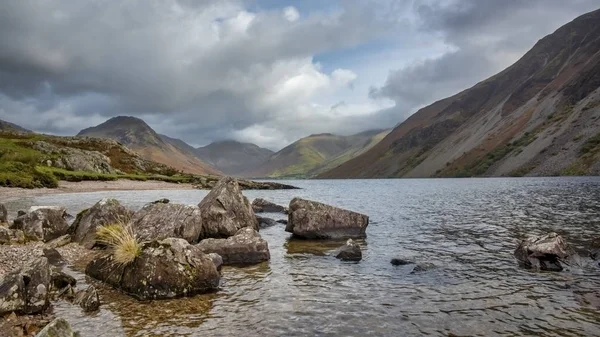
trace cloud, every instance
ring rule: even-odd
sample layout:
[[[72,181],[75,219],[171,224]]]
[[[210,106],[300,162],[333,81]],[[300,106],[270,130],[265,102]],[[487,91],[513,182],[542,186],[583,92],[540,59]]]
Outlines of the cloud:
[[[285,19],[291,22],[297,21],[299,19],[300,15],[298,11],[295,7],[290,6],[285,8],[284,9],[283,14]]]

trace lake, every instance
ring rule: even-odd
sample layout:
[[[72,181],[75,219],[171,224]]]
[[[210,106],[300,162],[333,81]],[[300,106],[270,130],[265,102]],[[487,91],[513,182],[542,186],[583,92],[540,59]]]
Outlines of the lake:
[[[224,267],[220,292],[186,299],[141,303],[106,287],[100,288],[103,304],[99,313],[85,316],[78,308],[64,302],[55,305],[55,313],[66,318],[85,336],[451,336],[522,336],[583,336],[600,335],[600,267],[586,256],[586,250],[593,239],[600,237],[600,178],[528,178],[282,181],[303,188],[299,190],[260,191],[243,191],[249,199],[260,197],[286,206],[294,196],[319,201],[370,215],[366,239],[359,241],[363,250],[363,260],[358,263],[341,262],[329,254],[344,242],[318,242],[291,240],[283,225],[261,230],[261,235],[269,242],[271,262],[245,268]],[[519,240],[529,235],[545,234],[550,231],[558,232],[582,254],[582,265],[560,273],[536,272],[519,268],[512,254]],[[133,209],[160,198],[167,198],[176,203],[197,204],[208,191],[187,190],[183,191],[150,191],[102,192],[44,196],[11,201],[7,205],[12,211],[32,205],[65,205],[73,215],[104,197],[115,197]],[[389,261],[396,256],[436,264],[436,269],[412,274],[413,265],[393,267]],[[94,282],[77,272],[79,283]]]

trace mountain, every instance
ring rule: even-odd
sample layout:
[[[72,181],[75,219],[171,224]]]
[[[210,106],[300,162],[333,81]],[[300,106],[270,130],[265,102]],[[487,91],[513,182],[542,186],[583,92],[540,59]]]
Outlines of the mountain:
[[[262,148],[254,144],[237,142],[237,141],[228,140],[228,141],[215,142],[203,147],[194,150],[196,155],[201,159],[227,174],[232,175],[237,175],[247,170],[249,170],[265,162],[274,152],[268,149]]]
[[[8,132],[6,131],[14,132],[18,132],[31,133],[32,131],[26,129],[20,126],[6,121],[0,120],[0,132]]]
[[[100,125],[82,130],[77,136],[84,136],[109,139],[115,140],[121,143],[140,154],[143,158],[170,166],[187,173],[200,174],[208,174],[219,175],[221,172],[202,161],[194,155],[187,153],[183,150],[164,140],[152,128],[139,118],[119,116],[110,119]]]
[[[252,170],[244,172],[244,176],[251,177],[293,177],[300,178],[311,177],[361,154],[376,144],[386,135],[389,130],[385,131],[381,130],[372,130],[349,136],[340,136],[327,133],[313,135],[300,139],[271,156],[266,162]]]
[[[370,150],[319,176],[319,178],[497,176],[598,175],[600,169],[600,9],[579,17],[537,42],[533,48],[514,64],[496,75],[466,90],[425,107],[400,124],[378,144]]]
[[[170,137],[165,135],[159,134],[160,138],[166,142],[176,147],[182,151],[189,155],[196,156],[195,152],[196,148],[188,144],[182,140],[181,139],[173,138]]]

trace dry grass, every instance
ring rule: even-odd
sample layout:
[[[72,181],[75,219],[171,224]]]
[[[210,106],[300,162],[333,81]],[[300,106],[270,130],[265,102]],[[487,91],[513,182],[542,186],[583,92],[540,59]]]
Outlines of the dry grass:
[[[107,246],[112,252],[115,261],[119,264],[130,264],[135,258],[141,254],[141,245],[137,239],[130,225],[124,222],[118,222],[118,223],[102,226],[97,228],[96,235],[98,242]]]

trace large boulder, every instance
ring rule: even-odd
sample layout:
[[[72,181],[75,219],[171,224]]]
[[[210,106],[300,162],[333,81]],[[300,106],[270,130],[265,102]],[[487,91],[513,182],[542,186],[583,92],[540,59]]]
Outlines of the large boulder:
[[[43,312],[49,305],[49,294],[51,278],[50,266],[46,258],[43,257],[36,260],[28,267],[20,271],[10,273],[0,280],[0,316],[12,312],[27,314],[35,314]]]
[[[288,223],[286,226],[286,231],[294,234],[294,236],[310,239],[334,239],[357,238],[365,237],[369,219],[367,215],[362,214],[327,205],[322,203],[298,198],[294,198],[290,203],[289,210]]]
[[[99,201],[92,207],[87,210],[82,211],[77,217],[73,224],[72,235],[72,241],[77,242],[89,249],[93,248],[96,243],[96,230],[98,227],[117,223],[127,223],[131,217],[133,212],[121,205],[118,200],[105,198]]]
[[[551,232],[548,235],[532,237],[522,241],[514,252],[514,255],[521,266],[527,268],[531,268],[540,270],[557,271],[561,271],[568,262],[570,258],[575,256],[575,252],[566,242],[562,237],[556,233]]]
[[[125,264],[119,264],[114,259],[113,254],[103,255],[92,260],[87,266],[85,271],[87,275],[111,285],[140,300],[166,299],[193,295],[214,290],[218,288],[220,280],[220,276],[213,261],[197,247],[190,245],[186,240],[177,238],[169,238],[164,240],[145,243],[142,247],[141,252],[132,262]]]
[[[51,322],[42,329],[39,333],[34,336],[37,337],[78,337],[81,335],[78,333],[73,331],[69,323],[65,319],[61,318],[57,318]]]
[[[345,245],[337,249],[335,254],[336,258],[337,258],[343,261],[358,261],[362,260],[362,252],[359,245],[352,240],[353,239],[348,239]]]
[[[247,198],[243,196],[240,188],[236,179],[229,177],[223,177],[211,191],[198,205],[200,209],[202,217],[202,232],[199,238],[200,240],[208,238],[226,238],[235,235],[242,228],[247,227],[258,231],[258,223],[251,206]]]
[[[289,210],[285,207],[271,202],[261,198],[257,198],[255,199],[254,199],[251,205],[254,212],[257,213],[267,212],[268,213],[282,213],[287,214]]]
[[[68,215],[64,207],[56,206],[32,206],[25,214],[20,216],[14,220],[11,229],[18,229],[23,230],[26,239],[46,242],[66,234],[69,229],[69,225],[67,221]]]
[[[242,228],[233,236],[226,239],[205,239],[196,245],[201,250],[206,253],[215,253],[221,256],[224,265],[245,265],[258,263],[270,260],[270,254],[267,241],[261,238],[257,231],[251,228]]]
[[[4,223],[8,222],[8,212],[6,207],[4,204],[0,203],[0,223]]]
[[[202,231],[202,219],[199,207],[179,204],[165,203],[156,203],[146,204],[142,209],[135,213],[131,221],[132,228],[138,238],[145,241],[152,240],[162,240],[170,237],[181,238],[191,243],[197,242],[199,236]]]

